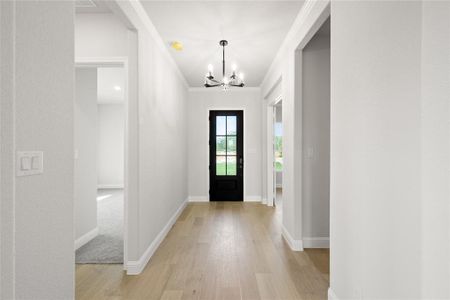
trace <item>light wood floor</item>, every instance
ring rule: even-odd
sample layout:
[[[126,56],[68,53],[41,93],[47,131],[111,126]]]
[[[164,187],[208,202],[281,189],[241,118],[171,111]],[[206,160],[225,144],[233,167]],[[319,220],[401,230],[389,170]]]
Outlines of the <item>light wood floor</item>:
[[[292,252],[281,236],[280,215],[275,209],[256,203],[247,203],[214,202],[206,203],[189,204],[184,211],[143,272],[137,276],[128,276],[123,273],[121,265],[76,265],[76,299],[265,299],[326,299],[329,282],[329,255],[326,249],[313,249],[302,252]]]

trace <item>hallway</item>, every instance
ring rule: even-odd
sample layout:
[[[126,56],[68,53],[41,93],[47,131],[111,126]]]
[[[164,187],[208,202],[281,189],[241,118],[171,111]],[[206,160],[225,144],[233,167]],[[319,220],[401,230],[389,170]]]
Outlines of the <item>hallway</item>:
[[[143,272],[138,276],[126,276],[121,265],[77,265],[76,270],[76,299],[326,299],[329,282],[329,258],[328,249],[312,249],[301,252],[292,252],[281,236],[280,215],[273,208],[254,203],[212,202],[210,203],[190,203],[186,208]]]
[[[131,300],[176,299],[327,299],[331,300],[424,299],[450,299],[450,9],[450,0],[384,1],[281,0],[223,1],[99,0],[0,0],[0,299],[16,300],[107,299]],[[120,198],[109,191],[99,196],[98,189],[120,189]]]

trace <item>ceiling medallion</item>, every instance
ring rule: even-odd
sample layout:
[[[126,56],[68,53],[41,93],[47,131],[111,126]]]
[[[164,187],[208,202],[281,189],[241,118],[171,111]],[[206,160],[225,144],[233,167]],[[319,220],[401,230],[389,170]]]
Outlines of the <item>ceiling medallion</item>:
[[[244,77],[241,72],[238,77],[236,74],[236,69],[237,69],[236,65],[232,65],[232,75],[228,78],[225,74],[225,48],[228,44],[228,40],[221,40],[219,43],[222,48],[223,59],[222,62],[222,80],[220,81],[215,79],[213,75],[213,66],[210,64],[208,67],[208,73],[206,74],[204,86],[207,88],[212,87],[222,87],[224,91],[231,87],[244,87],[244,80],[243,82]]]

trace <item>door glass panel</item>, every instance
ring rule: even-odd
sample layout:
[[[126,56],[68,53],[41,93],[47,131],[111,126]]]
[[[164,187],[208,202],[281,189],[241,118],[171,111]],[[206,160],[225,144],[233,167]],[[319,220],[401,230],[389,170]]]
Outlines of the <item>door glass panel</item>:
[[[222,136],[220,137],[216,137],[216,155],[225,155],[226,153],[226,137]]]
[[[223,176],[237,176],[237,116],[216,116],[216,175]]]
[[[236,129],[237,125],[236,127],[237,120],[236,122],[236,116],[227,116],[227,135],[236,135],[237,130]]]
[[[237,174],[236,169],[236,156],[227,156],[227,163],[226,174],[229,175],[235,175]]]
[[[227,155],[236,155],[236,136],[227,136]]]
[[[226,117],[224,116],[217,116],[216,119],[216,135],[226,135]]]
[[[216,156],[216,175],[226,175],[226,156]]]

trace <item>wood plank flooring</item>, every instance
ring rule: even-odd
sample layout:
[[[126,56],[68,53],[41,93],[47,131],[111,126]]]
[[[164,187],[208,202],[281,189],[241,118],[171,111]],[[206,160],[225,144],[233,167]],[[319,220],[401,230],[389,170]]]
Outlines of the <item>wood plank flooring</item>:
[[[326,299],[329,282],[329,255],[327,249],[312,249],[302,252],[292,252],[281,236],[280,215],[277,209],[254,203],[210,202],[212,203],[193,203],[188,205],[143,272],[137,276],[126,276],[122,269],[122,265],[76,265],[76,299],[233,299]]]

